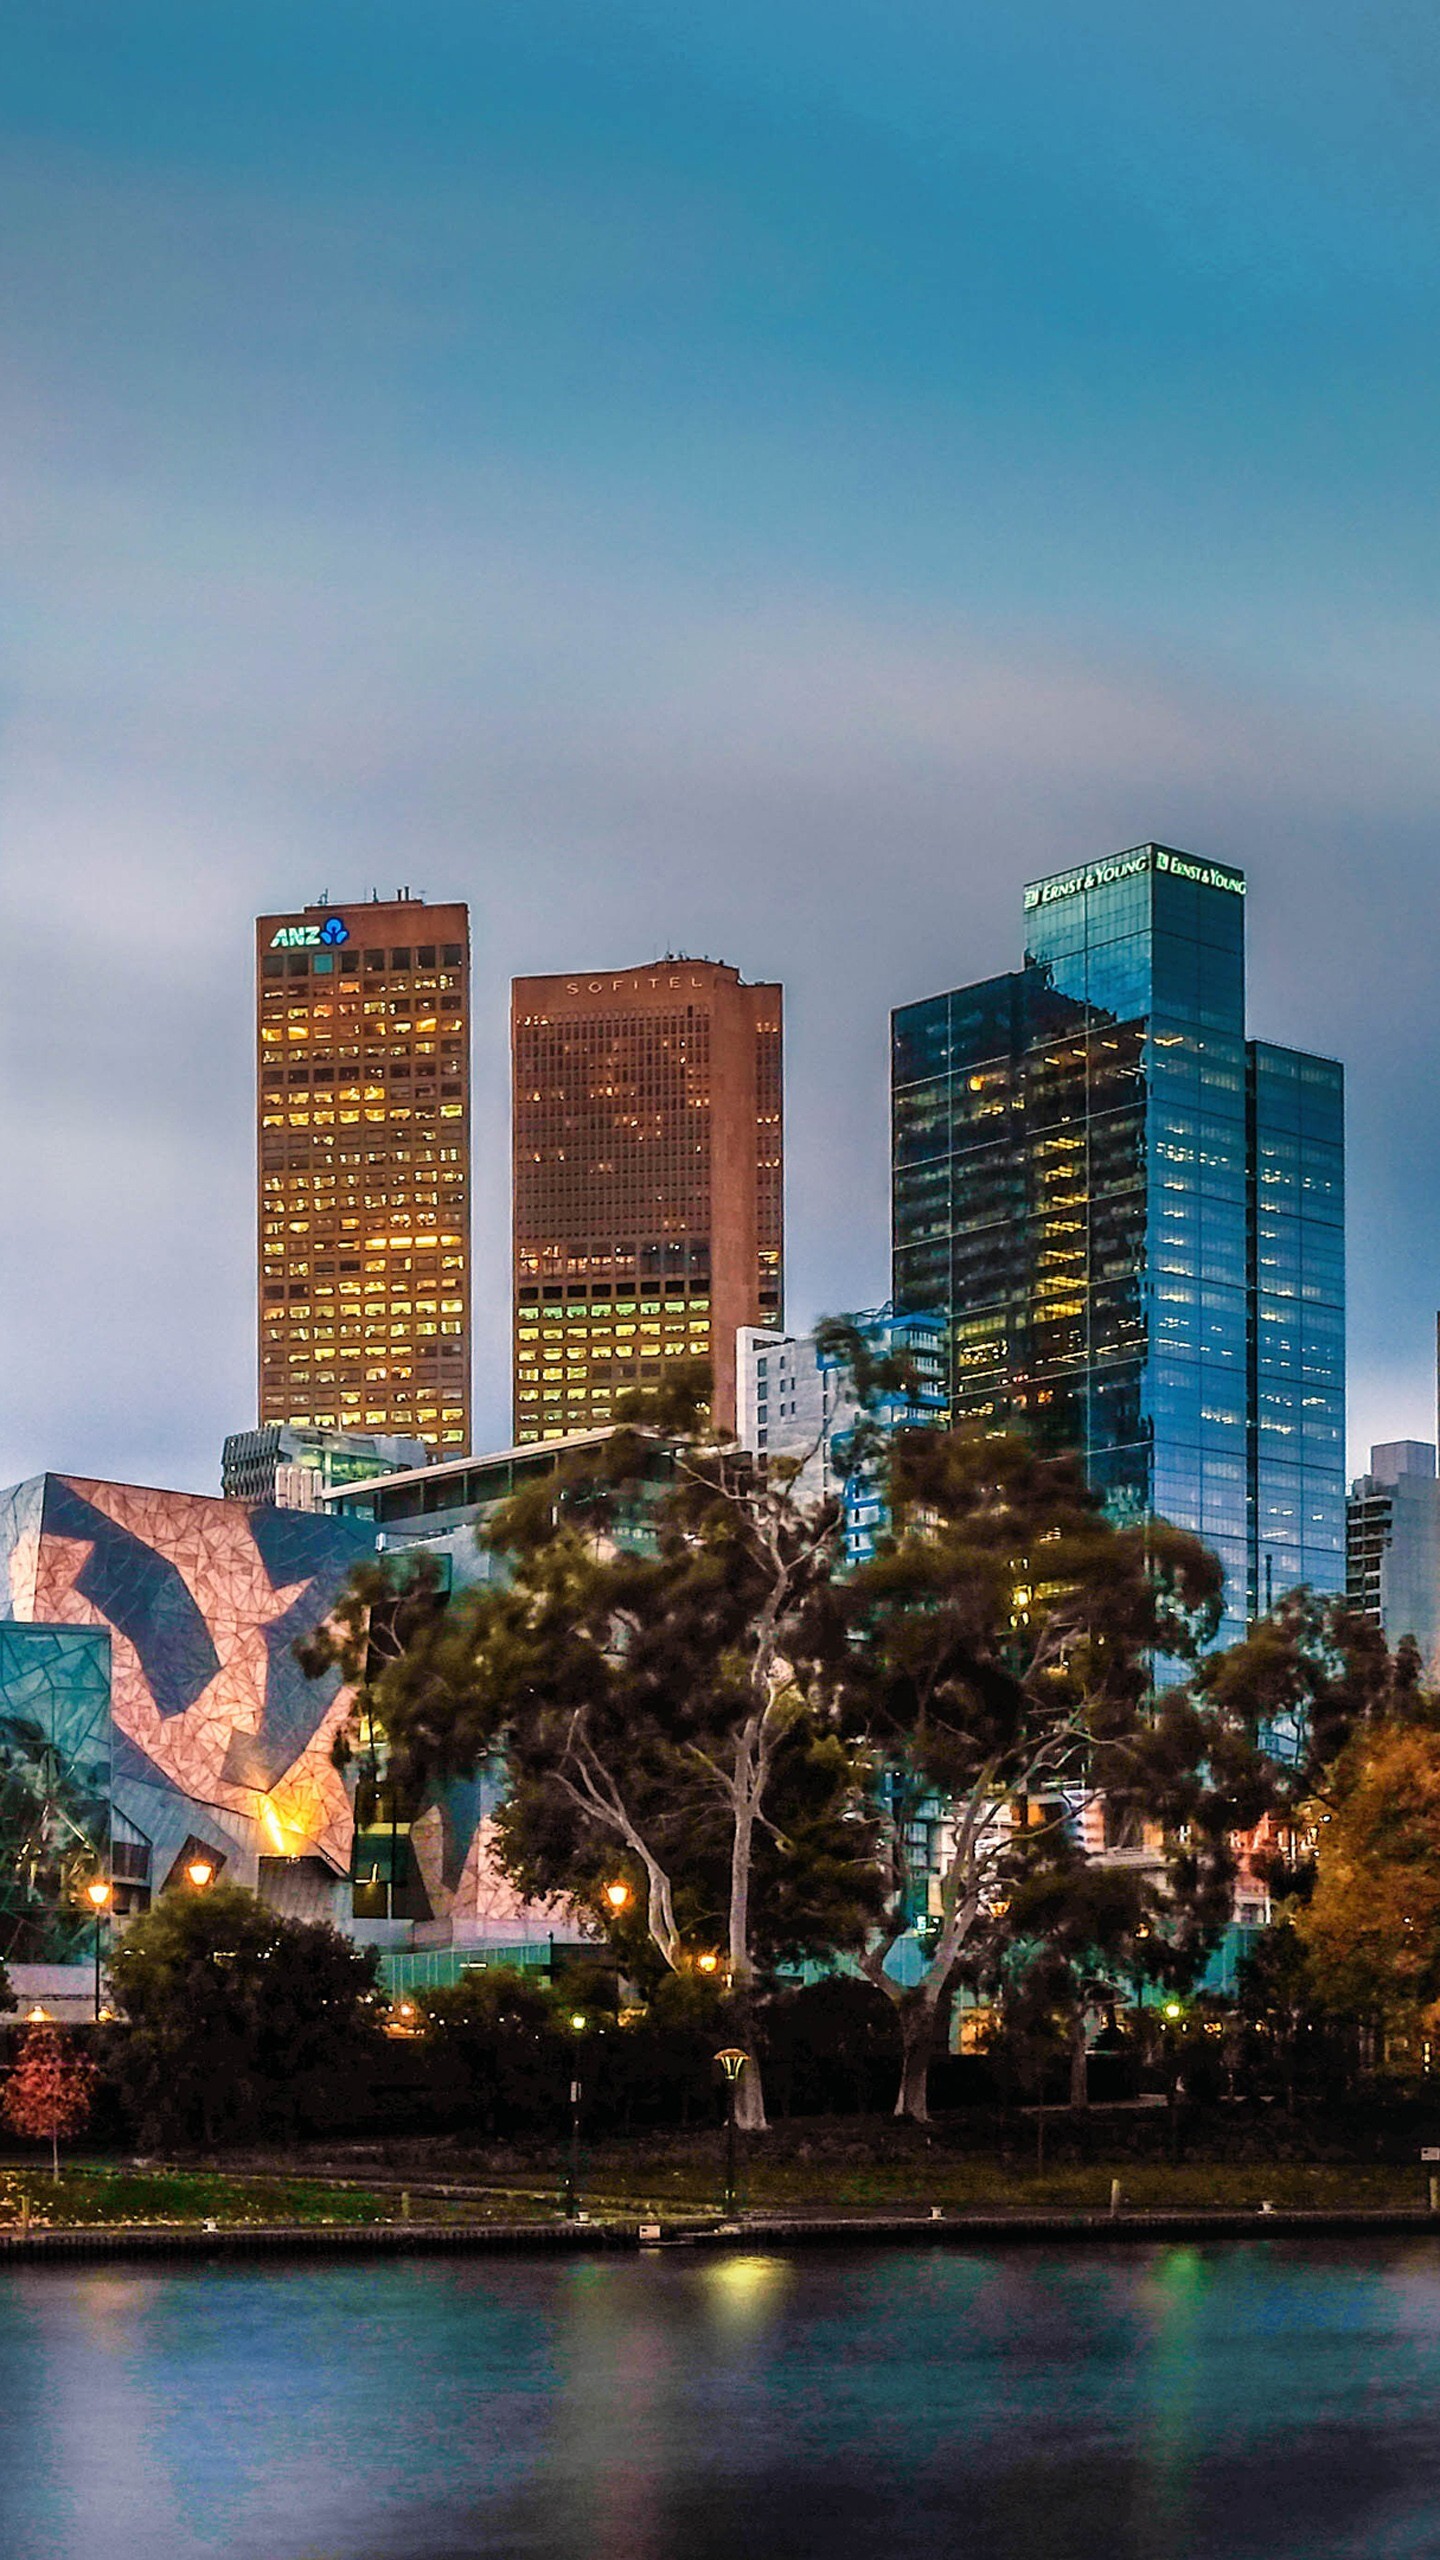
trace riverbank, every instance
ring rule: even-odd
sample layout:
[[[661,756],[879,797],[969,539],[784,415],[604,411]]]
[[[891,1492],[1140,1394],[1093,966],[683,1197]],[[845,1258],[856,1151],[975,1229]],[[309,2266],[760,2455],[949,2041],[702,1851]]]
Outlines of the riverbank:
[[[0,2232],[0,2264],[188,2259],[196,2261],[422,2255],[631,2253],[670,2250],[730,2253],[836,2247],[966,2248],[1084,2243],[1105,2246],[1283,2238],[1425,2236],[1440,2245],[1440,2215],[1421,2208],[1294,2211],[1271,2207],[1252,2213],[1217,2210],[1063,2214],[1019,2211],[994,2215],[926,2213],[738,2217],[734,2222],[638,2222],[586,2216],[574,2220],[401,2222],[259,2225],[90,2225]]]
[[[726,2221],[722,2150],[696,2141],[605,2145],[581,2157],[580,2220],[565,2216],[555,2151],[415,2147],[396,2156],[266,2155],[206,2163],[74,2161],[56,2182],[39,2166],[0,2168],[0,2257],[109,2254],[133,2239],[138,2250],[321,2248],[617,2246],[713,2240]],[[1115,2156],[1049,2168],[952,2154],[921,2139],[899,2156],[806,2156],[805,2144],[781,2157],[760,2144],[741,2146],[733,2223],[750,2239],[1122,2236],[1288,2229],[1381,2230],[1435,2229],[1428,2166],[1375,2162],[1140,2162]]]

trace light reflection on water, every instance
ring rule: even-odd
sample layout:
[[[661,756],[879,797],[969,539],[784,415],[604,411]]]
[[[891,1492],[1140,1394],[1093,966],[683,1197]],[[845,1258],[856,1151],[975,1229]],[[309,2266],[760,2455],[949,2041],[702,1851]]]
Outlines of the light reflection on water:
[[[692,2254],[566,2261],[457,2260],[12,2273],[0,2281],[0,2551],[6,2560],[220,2560],[803,2560],[920,2560],[1395,2560],[1440,2552],[1440,2250],[1421,2240],[1351,2249],[1265,2244],[1128,2251]]]

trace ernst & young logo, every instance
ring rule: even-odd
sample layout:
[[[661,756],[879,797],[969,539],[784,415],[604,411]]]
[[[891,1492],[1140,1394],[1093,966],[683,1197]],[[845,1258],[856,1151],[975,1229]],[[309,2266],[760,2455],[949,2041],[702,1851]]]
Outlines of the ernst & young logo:
[[[1025,886],[1024,906],[1027,913],[1062,899],[1150,872],[1164,873],[1201,886],[1223,890],[1244,897],[1246,885],[1244,875],[1220,865],[1198,861],[1168,848],[1150,845]]]

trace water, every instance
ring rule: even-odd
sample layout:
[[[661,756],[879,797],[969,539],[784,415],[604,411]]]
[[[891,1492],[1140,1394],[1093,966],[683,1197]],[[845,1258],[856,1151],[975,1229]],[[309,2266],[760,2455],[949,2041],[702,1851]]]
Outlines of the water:
[[[0,2278],[0,2556],[13,2560],[693,2560],[1261,2560],[1371,2560],[1440,2551],[1440,2250],[1419,2241],[1345,2248],[1272,2243],[1064,2252],[904,2251],[562,2261],[462,2260],[16,2271]]]

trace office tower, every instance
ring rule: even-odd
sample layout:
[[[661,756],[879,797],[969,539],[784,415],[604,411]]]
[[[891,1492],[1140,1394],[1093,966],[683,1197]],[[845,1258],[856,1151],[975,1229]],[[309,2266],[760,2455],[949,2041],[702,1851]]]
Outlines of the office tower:
[[[1243,873],[1150,843],[1025,888],[1026,948],[1022,969],[898,1010],[893,1022],[893,1244],[896,1306],[945,1309],[951,1327],[951,1410],[1076,1450],[1117,1517],[1157,1514],[1202,1533],[1226,1567],[1226,1636],[1291,1585],[1344,1586],[1344,1395],[1343,1074],[1338,1064],[1245,1037]]]
[[[861,1412],[850,1376],[833,1355],[822,1351],[814,1334],[794,1338],[774,1330],[741,1327],[737,1341],[737,1440],[757,1457],[800,1460],[792,1485],[802,1503],[837,1497],[844,1510],[847,1558],[854,1564],[870,1557],[885,1510],[874,1467],[854,1464],[851,1437]],[[871,1406],[868,1418],[883,1431],[944,1427],[948,1413],[947,1326],[935,1313],[898,1316],[889,1305],[847,1317],[877,1360],[900,1357],[908,1373],[903,1385],[881,1391]]]
[[[305,1510],[321,1510],[324,1496],[337,1487],[391,1473],[424,1469],[430,1461],[426,1444],[411,1436],[326,1430],[273,1423],[251,1431],[228,1434],[222,1448],[221,1497]]]
[[[462,904],[432,906],[406,893],[389,902],[315,906],[257,921],[257,993],[260,1322],[259,1423],[415,1436],[434,1449],[468,1446],[470,1420],[469,1005],[468,913]]]
[[[1381,1629],[1392,1648],[1408,1635],[1417,1642],[1427,1674],[1440,1669],[1440,1486],[1435,1445],[1409,1440],[1372,1446],[1369,1472],[1354,1479],[1347,1508],[1347,1596],[1351,1607]]]
[[[515,1437],[518,1444],[605,1425],[622,1390],[658,1384],[669,1362],[687,1355],[712,1364],[716,1424],[734,1427],[736,1329],[781,1321],[783,1228],[782,989],[743,983],[737,970],[716,962],[669,958],[652,966],[594,975],[523,978],[514,983],[512,1014],[514,1189]]]

